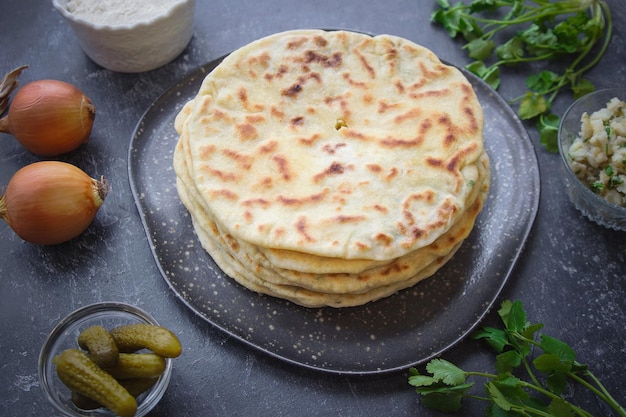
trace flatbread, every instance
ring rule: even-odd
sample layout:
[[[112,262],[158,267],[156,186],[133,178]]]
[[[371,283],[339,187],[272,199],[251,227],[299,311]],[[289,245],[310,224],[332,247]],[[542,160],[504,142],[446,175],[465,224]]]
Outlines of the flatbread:
[[[194,228],[203,247],[226,274],[253,291],[283,298],[307,307],[331,306],[336,307],[355,306],[390,295],[434,274],[457,250],[471,231],[486,199],[490,182],[489,160],[483,145],[483,112],[470,84],[458,70],[442,63],[432,52],[407,40],[389,35],[371,36],[344,31],[299,30],[280,33],[254,42],[232,53],[206,77],[196,97],[187,103],[176,117],[175,127],[180,136],[173,156],[179,197],[192,216]]]
[[[483,113],[471,86],[458,69],[444,64],[430,51],[404,39],[387,35],[372,37],[352,32],[290,31],[258,40],[232,53],[206,77],[198,93],[178,124],[189,149],[187,169],[206,206],[231,235],[261,247],[274,248],[338,258],[382,260],[394,258],[430,244],[450,228],[469,204],[473,184],[480,180],[477,165],[483,153],[482,135]]]

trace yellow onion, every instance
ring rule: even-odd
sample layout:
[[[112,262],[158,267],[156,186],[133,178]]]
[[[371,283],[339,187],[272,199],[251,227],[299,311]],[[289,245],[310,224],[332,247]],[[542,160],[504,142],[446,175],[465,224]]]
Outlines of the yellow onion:
[[[55,80],[39,80],[27,84],[17,91],[9,107],[8,114],[0,120],[0,132],[9,133],[15,137],[21,145],[34,154],[47,157],[60,155],[76,149],[82,144],[88,141],[96,114],[95,107],[89,98],[85,96],[81,90],[68,83]]]
[[[91,224],[110,189],[107,181],[103,178],[99,181],[94,179],[77,167],[68,163],[56,161],[43,161],[30,164],[17,171],[8,183],[4,195],[0,196],[0,218],[6,221],[16,234],[24,240],[35,244],[50,245],[65,242],[79,235]]]

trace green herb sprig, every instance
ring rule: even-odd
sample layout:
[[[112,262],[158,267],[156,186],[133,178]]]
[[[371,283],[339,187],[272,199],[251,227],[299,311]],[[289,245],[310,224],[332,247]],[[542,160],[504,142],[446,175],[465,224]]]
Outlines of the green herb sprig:
[[[463,38],[465,43],[463,47],[473,61],[465,67],[496,89],[501,85],[500,68],[535,62],[545,63],[547,68],[537,73],[529,75],[526,80],[527,93],[513,99],[511,103],[519,103],[518,114],[522,120],[536,119],[541,144],[550,152],[558,152],[557,133],[560,117],[551,112],[552,104],[560,91],[569,86],[575,98],[594,90],[593,84],[582,76],[600,61],[610,42],[613,25],[610,9],[603,0],[532,0],[474,0],[467,4],[460,1],[452,5],[449,0],[437,0],[439,8],[432,14],[431,20],[443,27],[452,38]]]
[[[549,417],[592,417],[592,414],[565,399],[562,394],[568,383],[577,383],[586,388],[611,407],[621,417],[626,417],[626,410],[613,398],[595,375],[584,365],[576,361],[574,350],[564,342],[544,334],[537,334],[543,327],[542,323],[531,324],[526,321],[526,314],[520,301],[512,302],[508,300],[503,302],[498,312],[505,328],[484,327],[472,336],[476,339],[481,339],[488,343],[497,353],[495,364],[496,373],[465,371],[445,359],[433,359],[426,364],[426,375],[422,374],[415,368],[411,368],[408,381],[421,396],[421,402],[425,407],[443,412],[456,412],[462,410],[462,398],[473,398],[491,403],[486,414],[493,417],[526,416]],[[472,395],[470,391],[475,382],[467,382],[471,377],[487,379],[484,384],[485,396]]]

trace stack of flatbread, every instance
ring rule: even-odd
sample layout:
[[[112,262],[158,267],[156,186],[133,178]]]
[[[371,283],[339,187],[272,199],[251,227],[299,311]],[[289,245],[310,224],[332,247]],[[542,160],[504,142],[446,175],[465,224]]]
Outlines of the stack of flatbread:
[[[298,30],[280,33],[253,42],[227,56],[204,80],[197,95],[178,114],[174,125],[180,137],[175,150],[174,162],[179,196],[191,215],[195,231],[203,247],[225,273],[250,290],[289,300],[306,307],[360,305],[393,294],[430,276],[449,260],[471,231],[488,192],[490,168],[483,144],[483,112],[469,81],[456,68],[443,64],[432,52],[405,39],[388,35],[372,36],[345,31]]]

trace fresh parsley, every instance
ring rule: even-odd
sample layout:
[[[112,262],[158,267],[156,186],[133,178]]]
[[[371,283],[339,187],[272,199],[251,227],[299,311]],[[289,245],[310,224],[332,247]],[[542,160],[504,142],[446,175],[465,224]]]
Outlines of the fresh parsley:
[[[613,24],[610,9],[604,0],[474,0],[467,4],[462,1],[453,4],[448,0],[437,0],[438,8],[431,16],[432,21],[442,26],[452,38],[462,38],[465,42],[463,47],[473,61],[465,67],[497,90],[501,83],[501,68],[538,62],[546,67],[539,72],[529,75],[526,80],[526,93],[510,101],[518,104],[518,114],[522,120],[535,120],[539,131],[541,144],[550,152],[558,152],[557,133],[560,117],[551,112],[552,103],[563,88],[569,87],[576,98],[594,90],[593,84],[582,76],[599,61],[610,43]]]
[[[504,328],[483,327],[472,336],[476,339],[482,339],[497,352],[495,359],[495,373],[465,371],[450,362],[440,358],[429,361],[426,365],[426,374],[422,374],[415,368],[411,368],[408,381],[421,396],[421,404],[428,408],[444,412],[457,412],[462,409],[462,398],[472,398],[491,403],[486,414],[491,417],[529,416],[546,417],[592,417],[592,414],[565,399],[562,394],[568,383],[577,383],[586,388],[607,404],[621,417],[626,417],[626,410],[613,398],[595,375],[584,365],[576,361],[574,350],[564,342],[539,332],[544,326],[540,323],[532,324],[527,322],[526,314],[520,301],[512,302],[508,300],[503,302],[498,312]],[[486,380],[484,384],[485,396],[473,395],[470,391],[474,384],[469,378],[482,378]]]

